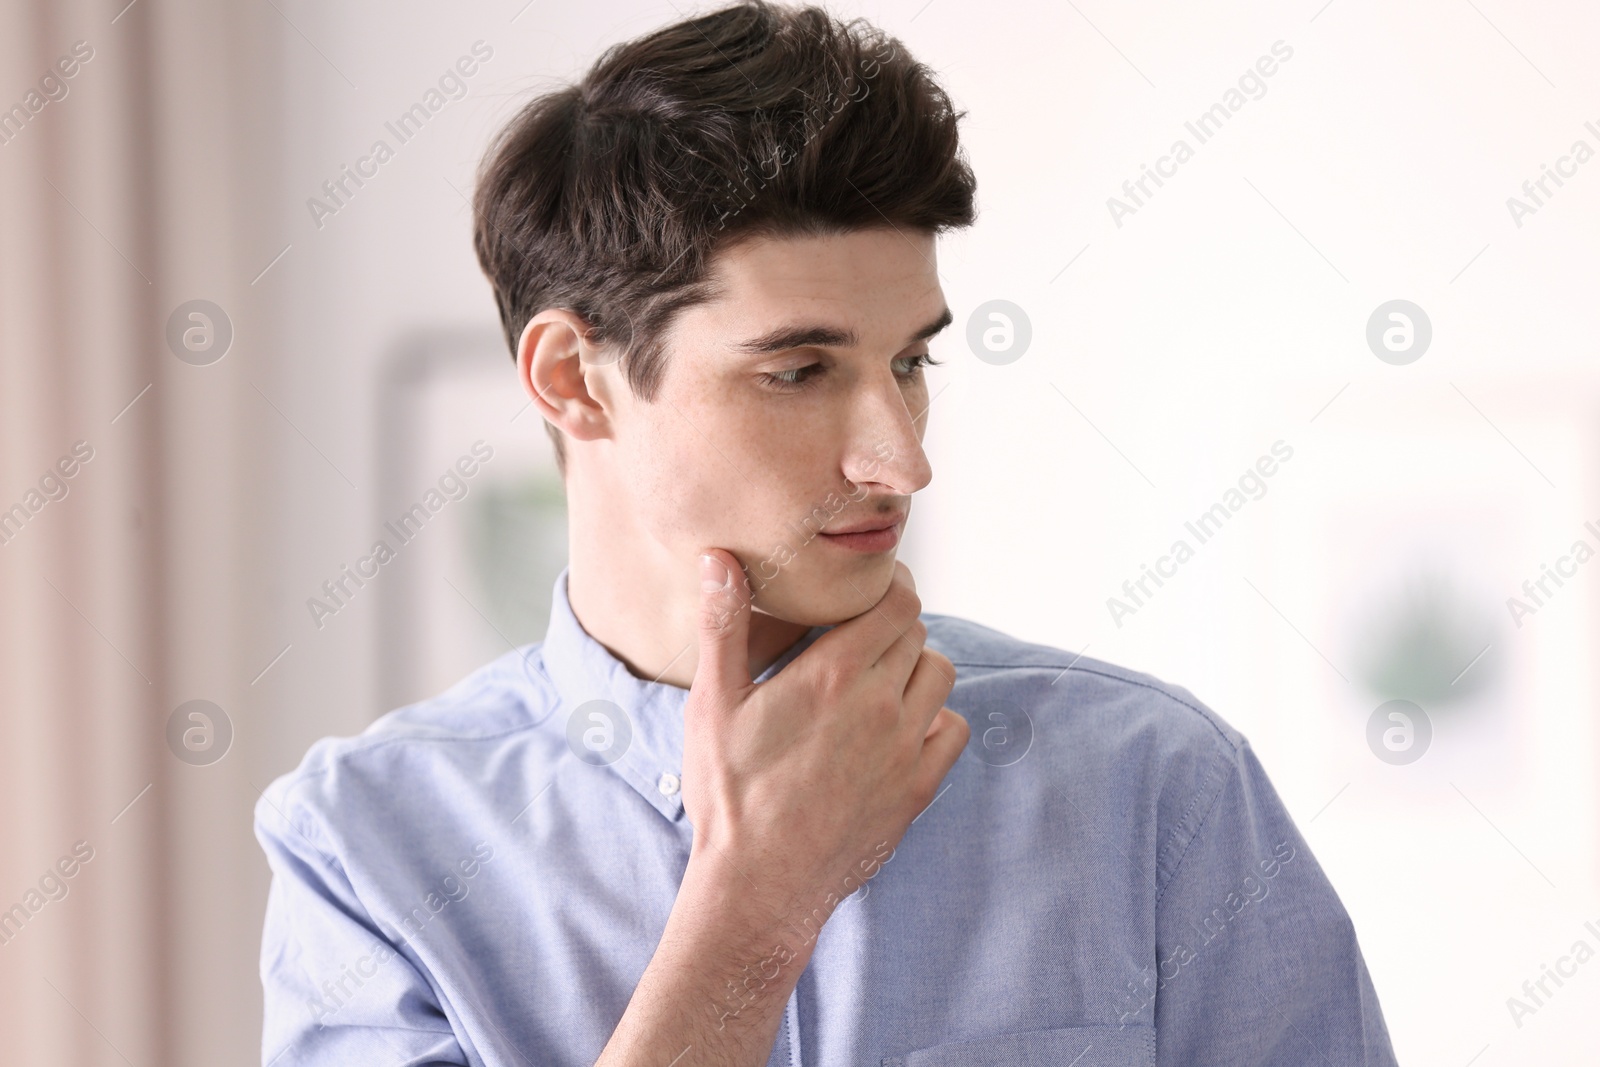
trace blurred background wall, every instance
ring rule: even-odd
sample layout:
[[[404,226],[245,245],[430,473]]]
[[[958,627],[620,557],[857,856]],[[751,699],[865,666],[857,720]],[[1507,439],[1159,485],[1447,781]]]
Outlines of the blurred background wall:
[[[1152,673],[1186,687],[1249,735],[1353,917],[1405,1064],[1592,1063],[1600,965],[1579,965],[1535,1005],[1523,990],[1600,929],[1595,719],[1600,530],[1600,357],[1595,340],[1600,222],[1600,14],[1575,2],[1234,2],[1215,6],[911,2],[834,6],[875,20],[937,70],[961,108],[983,214],[974,230],[941,243],[941,271],[958,327],[936,342],[929,450],[937,477],[918,500],[905,551],[928,608]],[[355,733],[388,708],[435,692],[505,647],[538,639],[565,547],[561,497],[542,430],[517,391],[468,237],[472,172],[487,140],[528,95],[579,73],[605,46],[699,9],[641,2],[476,4],[12,0],[0,12],[0,863],[0,974],[0,1024],[6,1063],[239,1065],[260,1061],[257,955],[268,871],[249,830],[257,794],[321,735]],[[342,577],[458,457],[477,449],[493,458],[363,585]]]

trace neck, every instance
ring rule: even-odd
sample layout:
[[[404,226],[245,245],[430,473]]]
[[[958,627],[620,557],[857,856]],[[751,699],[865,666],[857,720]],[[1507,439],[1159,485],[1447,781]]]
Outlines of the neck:
[[[608,507],[606,502],[624,499],[622,494],[582,490],[583,480],[572,478],[570,470],[567,484],[569,545],[568,598],[579,625],[638,677],[687,689],[691,686],[698,664],[699,585],[697,551],[678,558],[636,525],[626,508]],[[749,670],[754,679],[808,632],[809,627],[756,611],[750,616]]]

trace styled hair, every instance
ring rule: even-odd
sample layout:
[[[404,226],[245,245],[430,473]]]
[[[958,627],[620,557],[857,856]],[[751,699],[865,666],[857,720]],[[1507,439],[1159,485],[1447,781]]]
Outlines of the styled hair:
[[[959,112],[926,66],[914,60],[900,42],[861,18],[844,23],[818,6],[790,7],[749,0],[675,23],[606,50],[579,82],[533,98],[496,136],[480,167],[474,202],[474,248],[493,289],[512,356],[528,320],[546,307],[568,308],[588,324],[587,340],[615,354],[632,392],[653,401],[665,371],[663,336],[676,312],[716,296],[709,274],[713,255],[736,241],[756,237],[822,236],[889,225],[934,234],[975,221],[975,180],[958,140]],[[563,474],[565,458],[561,432],[547,422]]]

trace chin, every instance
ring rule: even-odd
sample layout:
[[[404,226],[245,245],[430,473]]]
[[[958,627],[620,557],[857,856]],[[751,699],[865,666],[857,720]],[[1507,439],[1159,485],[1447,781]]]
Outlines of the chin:
[[[835,626],[861,614],[877,603],[887,591],[893,579],[895,554],[888,553],[876,558],[864,558],[854,567],[821,567],[813,564],[803,569],[796,567],[786,568],[754,593],[754,611],[794,624],[808,626]]]

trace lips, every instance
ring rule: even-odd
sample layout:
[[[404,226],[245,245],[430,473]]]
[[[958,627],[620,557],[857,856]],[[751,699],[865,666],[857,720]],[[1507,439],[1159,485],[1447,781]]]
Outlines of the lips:
[[[863,520],[851,525],[837,526],[830,526],[821,531],[822,535],[829,536],[874,532],[903,524],[905,517],[905,513],[897,513],[889,516],[881,516],[875,519]]]
[[[901,526],[905,518],[905,513],[896,515],[860,521],[838,529],[822,531],[819,542],[844,551],[871,555],[891,552],[899,542]]]

